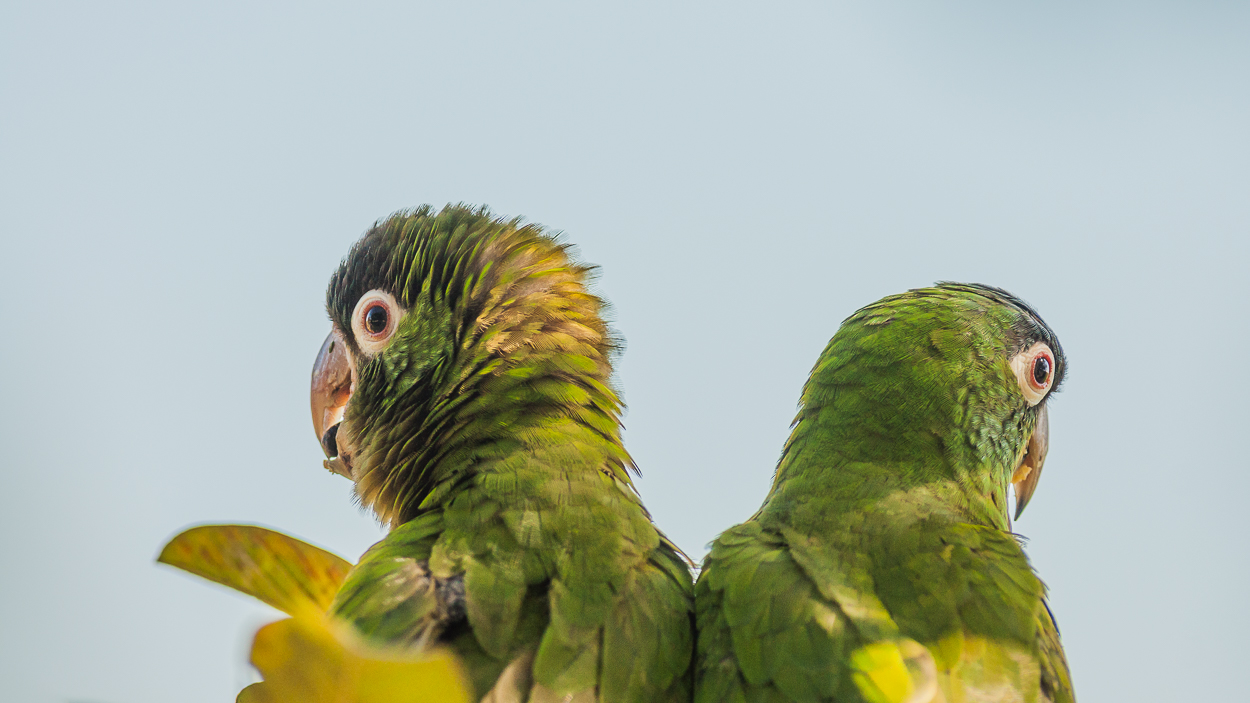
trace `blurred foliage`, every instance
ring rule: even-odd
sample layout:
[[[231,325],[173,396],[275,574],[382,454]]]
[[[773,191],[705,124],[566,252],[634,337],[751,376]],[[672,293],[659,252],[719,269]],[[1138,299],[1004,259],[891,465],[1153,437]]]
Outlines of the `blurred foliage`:
[[[242,690],[238,703],[404,703],[422,701],[469,703],[469,694],[456,660],[444,650],[385,648],[368,645],[346,626],[324,615],[352,564],[336,555],[279,532],[260,527],[237,525],[209,525],[191,528],[174,537],[162,550],[158,561],[243,592],[294,617],[263,625],[254,637],[250,660],[265,679]]]
[[[258,631],[253,642],[250,660],[266,680],[242,690],[237,703],[277,703],[289,701],[308,703],[408,703],[426,702],[468,703],[470,699],[457,665],[450,654],[441,651],[420,654],[368,647],[352,633],[325,618],[298,617],[267,624]]]
[[[326,611],[352,564],[334,554],[274,530],[247,525],[206,525],[188,529],[173,538],[163,549],[157,560],[249,595],[290,615],[300,615],[309,608],[318,613]]]

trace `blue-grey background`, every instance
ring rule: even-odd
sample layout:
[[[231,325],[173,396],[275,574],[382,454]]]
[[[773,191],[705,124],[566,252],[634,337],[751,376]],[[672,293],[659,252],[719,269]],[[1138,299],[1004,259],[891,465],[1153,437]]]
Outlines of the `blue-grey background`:
[[[878,297],[945,278],[1000,284],[1033,302],[1059,334],[1072,360],[1068,384],[1052,407],[1052,451],[1040,490],[1018,527],[1050,589],[1082,701],[1233,700],[1243,696],[1250,649],[1250,553],[1246,536],[1250,180],[1250,5],[1232,2],[662,3],[80,3],[10,0],[0,5],[0,367],[0,699],[132,703],[228,701],[253,676],[244,658],[252,630],[277,613],[152,562],[163,540],[192,522],[241,521],[273,525],[355,559],[381,532],[351,501],[347,482],[322,470],[306,407],[308,369],[327,329],[322,286],[351,243],[375,218],[418,203],[476,202],[565,231],[587,260],[603,265],[600,284],[628,346],[618,369],[629,410],[627,442],[645,474],[638,484],[659,525],[696,557],[720,530],[751,515],[765,492],[806,372],[843,317]]]

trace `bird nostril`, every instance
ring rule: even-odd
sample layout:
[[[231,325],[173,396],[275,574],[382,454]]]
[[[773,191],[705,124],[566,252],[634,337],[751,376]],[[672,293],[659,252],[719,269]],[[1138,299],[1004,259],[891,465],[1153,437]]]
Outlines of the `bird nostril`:
[[[328,458],[333,458],[338,455],[337,436],[338,430],[341,423],[336,423],[325,432],[321,439],[321,444],[325,453]]]

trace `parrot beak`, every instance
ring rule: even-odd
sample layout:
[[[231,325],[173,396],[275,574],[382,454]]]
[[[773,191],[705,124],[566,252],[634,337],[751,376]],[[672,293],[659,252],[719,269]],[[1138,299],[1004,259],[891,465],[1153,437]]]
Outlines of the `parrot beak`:
[[[1038,484],[1048,449],[1049,430],[1047,405],[1043,404],[1040,409],[1036,426],[1029,440],[1025,454],[1011,479],[1016,499],[1016,511],[1013,519],[1019,519],[1035,490]]]
[[[352,479],[349,463],[341,454],[336,438],[352,388],[352,365],[347,347],[335,331],[331,331],[325,340],[318,354],[312,371],[310,401],[314,429],[327,457],[325,464],[326,469]]]

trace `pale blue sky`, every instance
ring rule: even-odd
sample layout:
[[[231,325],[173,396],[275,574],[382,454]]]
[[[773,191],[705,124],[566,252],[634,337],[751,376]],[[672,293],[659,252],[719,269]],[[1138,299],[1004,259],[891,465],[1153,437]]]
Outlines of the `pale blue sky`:
[[[1018,526],[1052,595],[1081,701],[1231,700],[1244,696],[1250,622],[1250,552],[1242,507],[1250,485],[1247,433],[1250,260],[1250,7],[1243,3],[624,3],[198,3],[72,3],[8,1],[0,9],[0,388],[0,562],[0,699],[25,702],[190,703],[229,700],[251,676],[243,658],[252,629],[277,613],[151,562],[163,540],[189,523],[238,520],[275,526],[354,558],[381,533],[351,502],[347,481],[324,472],[306,408],[308,371],[326,330],[323,285],[350,243],[376,218],[418,203],[476,202],[562,230],[596,264],[626,346],[618,377],[629,405],[627,443],[644,472],[639,488],[661,527],[694,556],[721,530],[751,515],[765,493],[806,372],[845,315],[884,295],[946,279],[1000,284],[1032,302],[1060,336],[1072,362],[1067,385],[1052,407],[1052,450],[1040,489]]]

